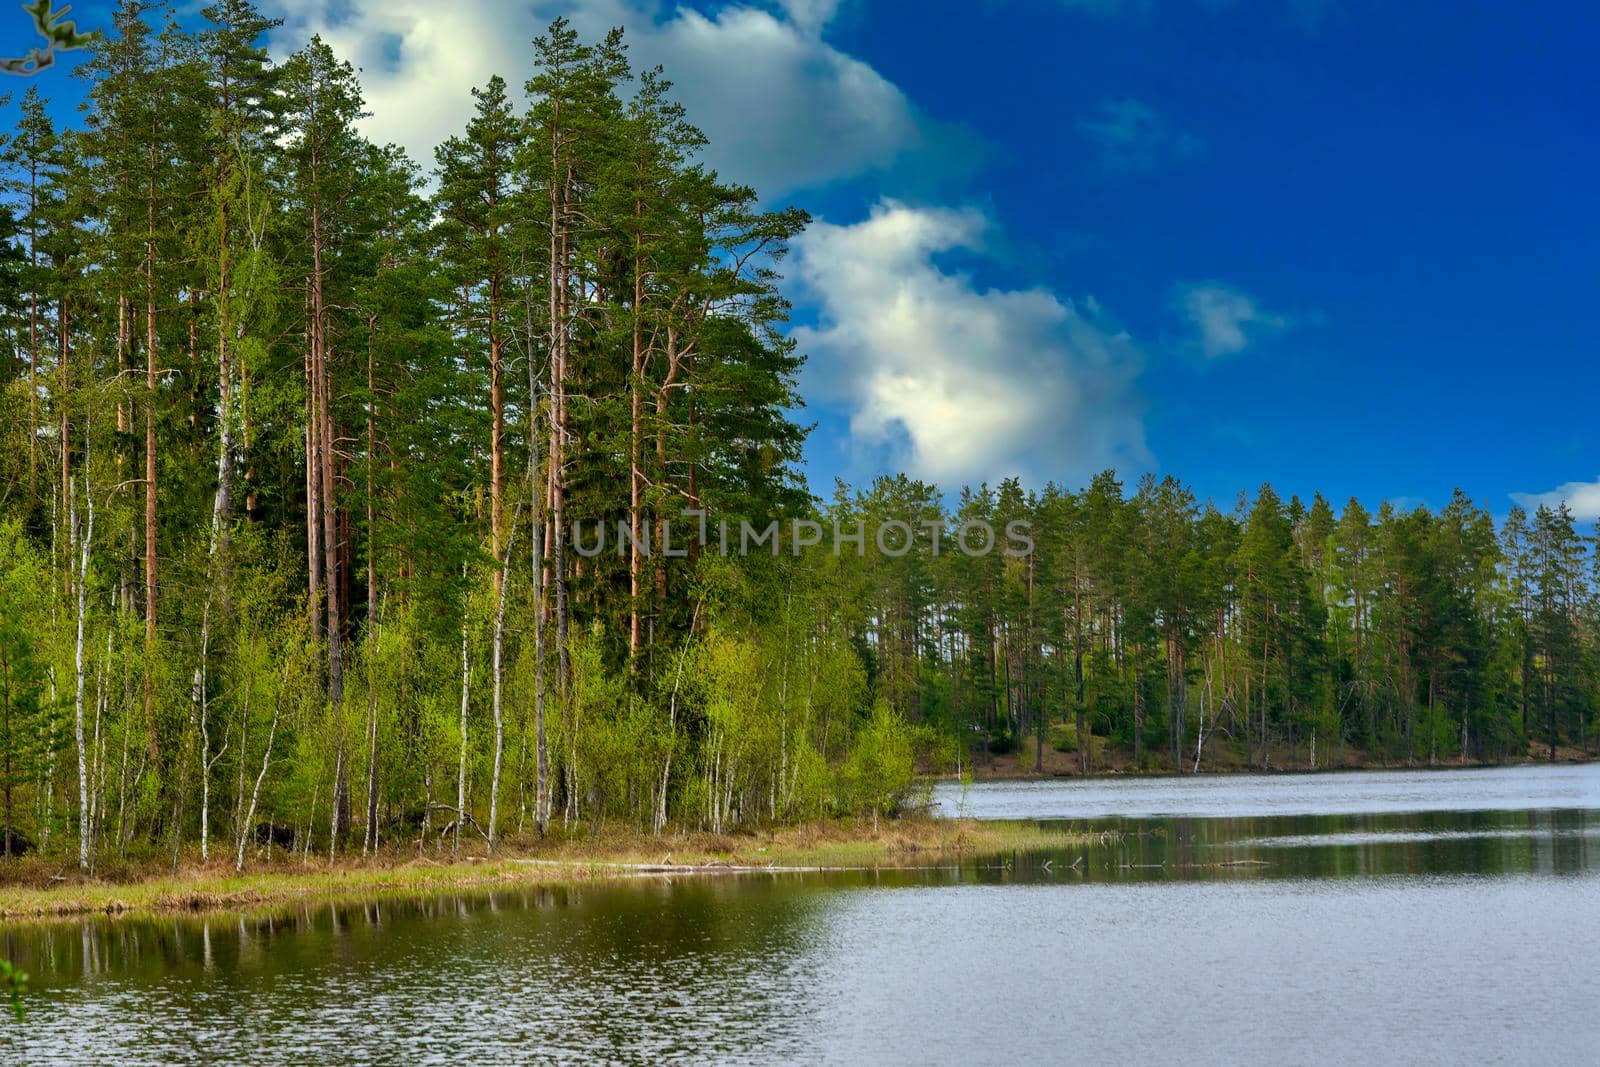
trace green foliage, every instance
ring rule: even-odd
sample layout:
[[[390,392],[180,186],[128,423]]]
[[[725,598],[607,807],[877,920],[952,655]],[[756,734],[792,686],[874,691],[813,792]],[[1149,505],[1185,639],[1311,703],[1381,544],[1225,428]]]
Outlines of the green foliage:
[[[99,33],[79,34],[75,22],[65,18],[71,7],[55,9],[53,0],[36,0],[20,5],[32,18],[36,33],[45,40],[44,46],[37,46],[21,57],[0,58],[0,71],[13,74],[31,75],[54,65],[54,56],[57,51],[70,51],[90,46],[98,40]]]
[[[27,992],[29,976],[15,967],[6,959],[0,957],[0,986],[4,987],[13,1014],[19,1022],[25,1018],[25,1008],[22,996]]]
[[[48,572],[44,562],[33,552],[16,523],[0,523],[0,855],[14,855],[19,825],[18,795],[30,780],[36,779],[52,750],[51,717],[47,702],[47,664],[36,638],[48,601]]]
[[[620,32],[587,42],[560,19],[535,43],[536,72],[520,92],[491,76],[426,175],[398,149],[367,140],[359,73],[319,38],[275,64],[264,43],[276,25],[245,0],[215,0],[194,34],[126,1],[90,60],[81,128],[59,130],[35,87],[5,148],[0,274],[0,735],[6,824],[52,852],[88,832],[93,856],[228,845],[255,859],[253,820],[291,831],[299,848],[444,847],[446,824],[508,835],[601,826],[734,828],[835,814],[881,817],[909,802],[914,777],[1010,756],[1092,771],[1112,763],[1186,769],[1220,754],[1266,767],[1350,757],[1419,761],[1497,759],[1594,743],[1600,687],[1596,554],[1563,508],[1511,513],[1502,529],[1462,495],[1435,514],[1283,499],[1269,486],[1223,511],[1172,477],[1026,488],[1018,479],[957,489],[894,475],[815,499],[800,477],[799,367],[778,272],[805,213],[765,205],[703,163],[704,140],[661,72],[633,70]],[[738,558],[739,524],[777,521],[778,541]],[[72,514],[89,493],[98,511],[86,570]],[[579,552],[572,526],[610,532],[605,552]],[[618,528],[651,545],[649,556],[618,551]],[[796,520],[826,531],[821,544],[799,544]]]
[[[1078,751],[1079,741],[1075,723],[1054,723],[1050,728],[1048,735],[1049,743],[1056,751],[1071,753]]]
[[[875,706],[863,727],[857,731],[844,774],[844,784],[852,808],[858,813],[871,815],[875,829],[880,816],[896,813],[909,796],[916,777],[916,764],[914,756],[914,733],[901,717],[880,701]]]

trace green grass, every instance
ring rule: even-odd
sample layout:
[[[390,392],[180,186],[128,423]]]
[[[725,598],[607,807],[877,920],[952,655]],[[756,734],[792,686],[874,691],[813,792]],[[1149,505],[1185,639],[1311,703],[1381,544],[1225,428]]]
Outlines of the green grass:
[[[876,832],[869,824],[821,822],[767,831],[722,835],[695,833],[653,837],[625,832],[541,842],[511,842],[495,857],[482,856],[482,841],[475,843],[476,856],[418,856],[414,848],[384,854],[372,860],[346,859],[331,866],[317,857],[304,867],[300,858],[277,854],[277,867],[234,873],[231,864],[187,865],[175,876],[131,867],[112,880],[71,878],[52,884],[36,884],[51,877],[39,862],[12,873],[0,866],[0,879],[12,874],[14,884],[0,885],[0,918],[12,919],[256,909],[289,902],[422,894],[466,889],[555,886],[664,873],[713,874],[733,868],[824,868],[933,866],[962,856],[1066,847],[1089,839],[1032,824],[910,817],[884,821]]]

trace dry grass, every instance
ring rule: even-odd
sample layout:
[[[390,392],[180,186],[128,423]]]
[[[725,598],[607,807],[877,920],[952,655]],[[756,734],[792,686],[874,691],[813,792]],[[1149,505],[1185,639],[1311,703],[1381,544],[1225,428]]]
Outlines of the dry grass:
[[[140,914],[249,909],[295,901],[414,894],[474,888],[551,886],[663,873],[706,874],[742,869],[812,869],[931,865],[954,858],[1023,849],[1059,848],[1078,843],[1075,835],[1027,824],[908,817],[884,822],[876,832],[869,823],[831,822],[737,834],[684,833],[657,838],[619,831],[566,839],[510,840],[493,858],[483,854],[483,842],[463,843],[463,854],[418,852],[414,845],[364,860],[291,857],[276,851],[269,866],[253,861],[241,875],[227,861],[185,862],[175,877],[164,863],[127,863],[91,879],[81,878],[58,857],[0,863],[0,918],[40,918],[106,914]]]

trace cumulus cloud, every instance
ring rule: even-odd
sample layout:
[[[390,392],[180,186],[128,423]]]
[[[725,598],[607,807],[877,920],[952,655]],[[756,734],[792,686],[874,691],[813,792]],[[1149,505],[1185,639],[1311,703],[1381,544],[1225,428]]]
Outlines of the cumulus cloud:
[[[1149,172],[1169,163],[1195,157],[1203,151],[1203,142],[1198,138],[1178,130],[1166,116],[1138,100],[1125,98],[1103,101],[1093,117],[1079,120],[1077,128],[1096,148],[1098,165],[1107,172],[1120,173]]]
[[[301,45],[314,31],[359,68],[371,115],[364,131],[376,141],[401,143],[417,160],[431,166],[433,147],[463,126],[472,112],[470,89],[498,72],[517,90],[533,70],[530,41],[557,15],[568,17],[578,31],[593,41],[613,26],[623,25],[635,68],[661,64],[675,84],[675,94],[710,138],[707,160],[726,176],[771,197],[887,166],[930,140],[932,127],[896,86],[867,64],[829,45],[821,35],[837,9],[837,0],[787,0],[773,9],[731,2],[704,12],[687,7],[664,7],[653,0],[495,0],[453,5],[430,0],[281,0],[285,23],[273,40],[280,55]]]
[[[830,22],[837,12],[840,0],[780,0],[780,6],[789,19],[807,33],[817,33]]]
[[[1566,503],[1577,521],[1600,521],[1600,478],[1590,482],[1574,481],[1565,483],[1549,491],[1532,493],[1518,492],[1510,494],[1513,500],[1531,512],[1540,506],[1555,507],[1562,503]]]
[[[1230,286],[1215,281],[1179,285],[1176,296],[1176,307],[1179,314],[1193,330],[1195,343],[1208,359],[1240,353],[1260,338],[1285,331],[1293,324],[1288,316],[1264,310],[1254,296]]]
[[[817,222],[796,241],[798,280],[819,307],[819,325],[795,331],[802,350],[811,356],[810,383],[847,407],[853,444],[887,453],[883,458],[911,474],[950,484],[1012,475],[1079,478],[1104,467],[1143,463],[1148,458],[1133,383],[1141,356],[1127,334],[1108,322],[1094,301],[1072,302],[1040,288],[1011,290],[979,287],[972,278],[944,270],[934,257],[949,250],[981,251],[988,220],[977,210],[915,207],[884,200],[864,220],[848,226]]]

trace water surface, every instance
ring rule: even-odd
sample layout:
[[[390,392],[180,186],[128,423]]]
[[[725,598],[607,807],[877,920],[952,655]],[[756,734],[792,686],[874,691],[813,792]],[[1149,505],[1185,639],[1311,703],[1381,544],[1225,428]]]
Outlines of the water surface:
[[[1572,803],[1596,789],[1600,767],[1424,773],[1413,782],[1350,773],[1303,780],[1331,811],[1261,800],[1277,783],[1238,778],[1150,785],[1163,794],[1139,810],[1170,810],[1170,799],[1204,791],[1212,813],[1090,819],[1083,797],[1129,782],[984,787],[985,803],[1035,818],[1070,811],[1075,825],[1107,836],[1072,848],[989,857],[931,870],[663,879],[576,888],[295,909],[265,918],[193,917],[7,927],[0,944],[40,986],[26,1024],[0,1023],[0,1062],[488,1062],[562,1060],[892,1063],[1086,1062],[1153,1063],[1591,1063],[1600,1038],[1594,979],[1600,972],[1600,806]]]
[[[973,784],[963,789],[958,783],[940,782],[934,791],[938,813],[984,819],[1071,819],[1167,815],[1222,816],[1493,810],[1600,809],[1600,775],[1595,764],[1424,770],[1096,778]]]

